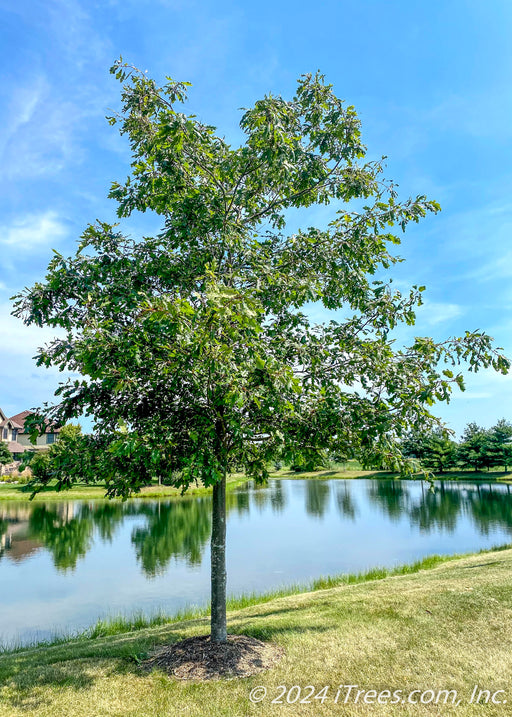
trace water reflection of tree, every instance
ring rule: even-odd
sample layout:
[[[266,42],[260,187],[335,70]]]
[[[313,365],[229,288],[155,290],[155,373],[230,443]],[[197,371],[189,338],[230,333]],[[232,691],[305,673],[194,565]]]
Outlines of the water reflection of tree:
[[[330,494],[330,484],[328,481],[318,480],[310,480],[305,482],[306,494],[306,501],[305,503],[306,511],[309,515],[320,518],[324,516],[329,504]]]
[[[226,493],[226,503],[228,511],[235,510],[239,516],[250,513],[250,496],[249,491],[245,490],[241,490]]]
[[[462,511],[465,501],[461,491],[458,487],[448,487],[443,480],[441,483],[436,485],[435,491],[425,490],[422,495],[420,502],[410,507],[409,516],[412,525],[417,525],[423,532],[429,532],[434,528],[441,528],[450,532],[455,530],[458,518]]]
[[[252,497],[252,501],[254,505],[260,512],[264,510],[268,503],[269,497],[268,486],[264,484],[254,484],[251,491]]]
[[[35,505],[29,519],[29,528],[30,536],[34,539],[40,540],[49,551],[56,567],[61,570],[74,569],[78,560],[86,555],[92,543],[93,521],[84,514],[82,510],[77,510],[75,515],[75,507],[71,502],[50,507],[46,505]]]
[[[281,512],[285,509],[287,500],[286,491],[281,480],[272,480],[265,484],[253,484],[250,489],[244,488],[230,492],[226,497],[228,510],[236,510],[239,515],[250,513],[251,503],[261,512],[269,506],[270,506],[273,512]]]
[[[151,512],[148,516],[148,525],[144,527],[135,529],[132,535],[132,542],[135,547],[136,554],[146,576],[153,577],[164,572],[172,558],[185,558],[189,565],[200,564],[204,547],[209,538],[211,531],[211,500],[199,498],[180,502],[160,503],[151,505]]]
[[[90,518],[96,528],[101,539],[106,542],[112,542],[115,532],[125,519],[127,515],[136,515],[140,513],[136,506],[132,504],[111,501],[103,503],[97,503],[93,504],[82,511],[81,516],[83,519]]]
[[[8,541],[8,537],[7,533],[9,525],[7,521],[0,517],[0,558],[2,557],[6,546]]]
[[[357,507],[352,495],[346,483],[338,484],[336,486],[336,501],[339,512],[341,516],[348,518],[354,521],[357,513]]]
[[[409,494],[402,481],[386,480],[374,480],[370,482],[368,489],[368,495],[370,502],[378,505],[391,520],[396,521],[407,514],[409,506],[410,500]]]
[[[281,513],[286,506],[286,494],[283,488],[283,484],[281,480],[275,480],[270,486],[270,502],[273,512]]]
[[[133,530],[132,539],[138,561],[146,575],[154,576],[165,571],[172,558],[183,558],[191,565],[199,564],[211,531],[210,498],[196,498],[182,501],[154,502],[110,502],[34,504],[27,506],[2,506],[0,512],[0,554],[9,552],[11,535],[13,546],[22,539],[36,541],[47,548],[58,570],[74,569],[79,559],[84,557],[92,544],[95,530],[102,541],[111,541],[116,531],[128,515],[145,519],[146,524]],[[508,486],[471,484],[437,483],[434,494],[424,486],[421,495],[416,496],[411,482],[375,480],[367,488],[370,501],[380,507],[392,521],[404,516],[422,531],[438,529],[455,530],[459,516],[464,514],[470,518],[481,534],[488,535],[492,530],[503,529],[512,532],[512,495]],[[260,489],[232,491],[227,497],[227,512],[235,511],[241,516],[248,514],[253,505],[262,510],[267,507],[278,513],[286,508],[287,485],[276,479]],[[331,483],[319,479],[304,482],[305,511],[310,515],[322,518],[329,507]],[[350,487],[343,482],[333,482],[337,509],[341,515],[354,521],[357,511]]]
[[[512,495],[509,490],[505,491],[501,486],[489,484],[485,486],[478,485],[464,486],[444,481],[436,482],[434,492],[422,485],[422,495],[416,500],[411,499],[409,491],[411,484],[397,481],[375,481],[370,484],[368,491],[369,499],[375,504],[379,505],[390,518],[395,520],[402,516],[408,517],[412,525],[424,532],[429,532],[435,529],[441,529],[451,532],[455,531],[459,517],[464,514],[469,515],[482,534],[487,535],[494,529],[512,530]]]
[[[475,524],[479,529],[482,534],[487,535],[493,530],[500,529],[505,529],[512,533],[512,496],[507,485],[507,492],[496,486],[489,485],[487,486],[478,486],[478,489],[468,490],[466,499],[469,511]]]

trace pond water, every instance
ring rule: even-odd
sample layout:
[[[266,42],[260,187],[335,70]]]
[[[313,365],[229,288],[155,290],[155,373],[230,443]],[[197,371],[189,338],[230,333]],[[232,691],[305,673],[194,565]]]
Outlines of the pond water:
[[[0,503],[0,643],[31,641],[85,628],[99,618],[119,614],[173,612],[181,608],[206,604],[209,594],[210,497],[199,497],[181,501],[161,500],[121,502],[95,501]],[[247,486],[228,493],[227,556],[229,593],[263,592],[276,587],[306,582],[318,576],[361,571],[378,565],[391,566],[435,553],[468,552],[512,541],[512,487],[493,483],[437,483],[433,494],[423,482],[375,480],[273,480],[263,487]]]

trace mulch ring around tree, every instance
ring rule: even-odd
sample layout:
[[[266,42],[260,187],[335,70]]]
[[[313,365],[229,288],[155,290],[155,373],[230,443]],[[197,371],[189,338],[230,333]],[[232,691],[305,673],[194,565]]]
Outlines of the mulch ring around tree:
[[[248,677],[275,666],[284,654],[283,648],[271,643],[266,643],[246,635],[228,635],[228,642],[220,644],[212,643],[209,636],[192,637],[159,649],[148,659],[142,663],[142,668],[146,670],[161,669],[171,676],[184,680],[205,681],[214,679]]]

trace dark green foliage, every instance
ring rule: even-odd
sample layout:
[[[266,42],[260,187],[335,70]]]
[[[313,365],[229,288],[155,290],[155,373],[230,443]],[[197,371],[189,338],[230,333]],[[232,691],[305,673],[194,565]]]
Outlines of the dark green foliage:
[[[48,451],[38,451],[32,458],[30,462],[30,468],[34,481],[38,484],[44,485],[52,479],[52,468]]]
[[[38,451],[35,449],[28,449],[23,452],[19,457],[20,461],[20,471],[29,466],[34,456]]]
[[[437,429],[428,433],[420,432],[413,432],[403,441],[402,448],[404,455],[418,460],[421,466],[436,473],[441,473],[448,469],[457,466],[457,444],[449,438],[446,432],[441,429]]]
[[[496,467],[503,467],[506,471],[512,459],[512,425],[503,418],[497,424],[490,429],[485,429],[474,423],[469,423],[463,434],[458,452],[460,463],[465,467],[471,468],[476,471]]]
[[[500,419],[497,424],[490,429],[490,432],[487,451],[492,458],[491,466],[503,466],[506,472],[512,460],[512,424],[504,419]]]
[[[5,465],[11,463],[13,459],[11,454],[6,443],[0,440],[0,465]]]
[[[436,473],[442,473],[447,470],[454,468],[472,469],[476,472],[493,468],[503,468],[506,472],[512,460],[512,424],[504,419],[500,419],[497,424],[489,429],[479,426],[474,422],[467,424],[459,444],[450,439],[447,431],[435,430],[428,432],[421,432],[413,431],[402,442],[402,451],[405,456],[411,459],[416,459],[419,465]]]

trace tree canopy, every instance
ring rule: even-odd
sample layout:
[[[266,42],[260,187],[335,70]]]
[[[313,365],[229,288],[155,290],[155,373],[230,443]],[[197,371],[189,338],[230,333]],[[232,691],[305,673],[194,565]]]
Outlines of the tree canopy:
[[[84,413],[94,417],[96,440],[112,460],[98,462],[91,477],[106,478],[109,495],[125,495],[144,484],[141,471],[150,476],[172,473],[183,488],[197,480],[214,487],[213,546],[222,544],[223,520],[217,530],[216,516],[221,516],[226,472],[240,468],[259,481],[266,479],[268,462],[274,458],[310,460],[324,450],[364,457],[375,456],[388,467],[405,469],[398,439],[411,429],[439,424],[430,410],[435,401],[448,401],[453,384],[463,387],[463,375],[455,368],[464,360],[471,370],[490,366],[505,373],[510,365],[481,330],[440,342],[418,336],[409,347],[395,347],[391,332],[399,323],[413,324],[424,286],[414,286],[405,295],[394,289],[385,272],[401,259],[393,252],[408,224],[440,210],[437,203],[422,196],[400,200],[393,183],[383,177],[383,160],[367,160],[356,110],[339,99],[321,74],[301,76],[293,99],[268,95],[243,112],[240,124],[246,142],[234,148],[211,126],[183,111],[188,84],[168,79],[164,87],[120,60],[110,70],[123,85],[121,111],[109,118],[129,140],[132,154],[131,172],[124,182],[112,184],[109,196],[117,202],[119,218],[151,210],[162,217],[162,229],[155,237],[127,237],[118,226],[100,221],[87,227],[73,257],[53,256],[45,280],[17,295],[14,313],[29,323],[64,329],[66,335],[40,349],[36,362],[79,374],[59,387],[57,403],[43,411],[48,420],[61,424]],[[333,203],[332,218],[326,226],[287,231],[289,212],[311,207]],[[338,314],[318,323],[311,319],[311,303]]]

